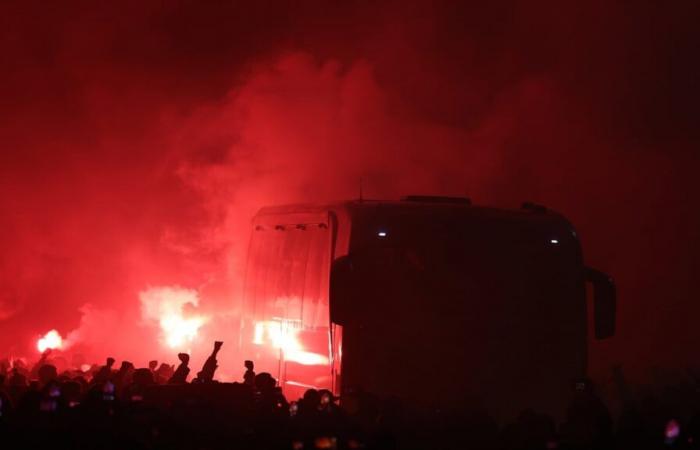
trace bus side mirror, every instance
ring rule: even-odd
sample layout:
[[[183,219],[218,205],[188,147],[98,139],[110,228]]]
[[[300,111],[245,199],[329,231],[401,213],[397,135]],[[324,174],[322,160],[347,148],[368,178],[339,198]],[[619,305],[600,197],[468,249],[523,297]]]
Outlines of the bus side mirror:
[[[353,265],[349,256],[343,256],[334,261],[331,268],[330,287],[330,317],[332,322],[345,326],[352,317],[353,300],[356,287],[354,281],[355,277]]]
[[[596,339],[604,339],[614,336],[616,327],[616,288],[613,279],[603,272],[587,267],[586,268],[586,280],[592,284],[593,290],[594,328]]]

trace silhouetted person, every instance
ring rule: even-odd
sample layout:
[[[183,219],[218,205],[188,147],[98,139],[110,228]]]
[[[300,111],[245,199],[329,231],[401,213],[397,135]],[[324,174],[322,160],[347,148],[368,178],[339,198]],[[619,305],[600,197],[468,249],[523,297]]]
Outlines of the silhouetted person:
[[[196,379],[193,381],[200,383],[207,383],[213,381],[214,374],[218,366],[216,357],[223,344],[223,341],[216,341],[214,344],[214,348],[211,354],[207,359],[201,371],[197,375]]]
[[[149,369],[140,368],[135,370],[132,379],[132,384],[138,386],[149,386],[154,384],[153,372]]]
[[[51,354],[52,350],[51,348],[45,350],[42,354],[40,358],[37,362],[32,368],[30,374],[31,378],[34,379],[38,378],[39,370],[39,369],[47,363],[48,356]]]
[[[52,365],[48,364],[44,364],[39,368],[38,373],[38,379],[41,386],[46,386],[50,382],[56,380],[57,376],[58,376],[56,367]]]
[[[101,367],[95,375],[93,379],[93,383],[103,383],[110,380],[112,375],[112,368],[114,364],[115,359],[109,356],[106,361],[106,365]]]
[[[2,383],[0,383],[0,433],[2,433],[2,426],[1,428],[3,418],[7,417],[10,410],[11,404],[10,397],[8,393],[4,389],[2,386]]]
[[[334,403],[337,399],[330,390],[324,389],[320,389],[318,393],[320,397],[319,409],[323,412],[327,414],[334,414],[337,409],[337,405]]]
[[[321,407],[321,395],[317,390],[313,389],[309,389],[304,393],[303,398],[300,402],[299,406],[299,410],[298,417],[303,418],[309,417],[314,419],[314,420],[318,418]]]
[[[585,448],[606,449],[612,447],[613,427],[612,420],[609,410],[597,395],[591,380],[583,379],[575,383],[575,389],[573,398],[566,411],[566,420],[562,427],[562,443],[571,448]]]
[[[298,410],[295,417],[295,424],[297,429],[295,434],[308,445],[313,443],[313,438],[321,434],[321,417],[320,406],[321,398],[319,392],[314,389],[308,389],[298,403]]]
[[[72,408],[79,405],[82,397],[82,393],[83,387],[79,381],[75,380],[70,380],[62,384],[62,394],[64,397],[68,407]]]
[[[25,387],[28,385],[28,381],[26,377],[21,372],[18,367],[13,367],[11,375],[7,381],[7,386],[18,387]]]
[[[157,370],[154,373],[155,382],[158,384],[163,384],[168,382],[175,372],[175,367],[164,363],[161,363]]]
[[[274,389],[276,385],[276,381],[268,372],[263,372],[256,375],[254,381],[256,391],[262,394],[270,394]]]
[[[169,379],[168,383],[173,384],[186,384],[187,380],[190,370],[188,366],[190,358],[188,354],[184,353],[179,353],[178,357],[181,362],[177,369],[170,379]]]
[[[150,360],[149,363],[148,367],[151,372],[154,374],[158,365],[158,361],[156,360]]]
[[[46,383],[41,390],[42,398],[39,405],[40,411],[47,413],[53,413],[57,412],[65,407],[65,402],[63,397],[62,399],[60,383],[55,378]],[[48,365],[46,365],[41,368],[48,367]],[[55,372],[55,366],[52,366]]]
[[[244,363],[246,370],[244,374],[244,384],[251,387],[255,387],[255,377],[256,375],[254,371],[254,365],[253,361],[247,360]]]
[[[139,368],[134,371],[131,384],[125,387],[123,395],[123,398],[131,402],[139,402],[143,400],[147,388],[155,383],[154,379],[154,375],[150,368]]]
[[[9,372],[11,368],[11,364],[9,360],[10,359],[4,358],[0,361],[0,375],[7,375]]]
[[[128,361],[123,361],[118,372],[114,375],[113,380],[115,385],[119,391],[130,383],[133,374],[134,368],[134,364]]]

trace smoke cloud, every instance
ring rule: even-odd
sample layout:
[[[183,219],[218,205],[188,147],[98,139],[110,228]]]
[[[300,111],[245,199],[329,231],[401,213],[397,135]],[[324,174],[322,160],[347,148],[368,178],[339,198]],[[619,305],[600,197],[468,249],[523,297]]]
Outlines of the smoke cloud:
[[[616,362],[639,368],[656,363],[680,366],[695,356],[694,297],[700,216],[694,186],[698,164],[697,87],[699,37],[694,31],[697,5],[677,3],[670,9],[643,3],[633,9],[596,1],[583,6],[522,2],[475,6],[443,2],[361,2],[334,6],[312,1],[302,5],[280,2],[270,5],[126,2],[118,6],[79,4],[61,8],[23,2],[5,2],[0,13],[0,137],[3,149],[0,155],[0,354],[36,355],[36,339],[55,327],[76,352],[100,359],[109,354],[142,362],[155,357],[174,361],[174,351],[162,342],[162,330],[154,312],[174,295],[176,313],[212,317],[198,329],[202,347],[192,347],[203,361],[214,338],[233,342],[251,216],[259,207],[270,204],[320,202],[358,197],[393,198],[412,193],[468,195],[477,203],[513,207],[532,199],[565,213],[579,229],[588,263],[611,273],[618,281],[620,320],[617,339],[593,345],[594,370]],[[235,375],[239,362],[230,360],[223,369]]]

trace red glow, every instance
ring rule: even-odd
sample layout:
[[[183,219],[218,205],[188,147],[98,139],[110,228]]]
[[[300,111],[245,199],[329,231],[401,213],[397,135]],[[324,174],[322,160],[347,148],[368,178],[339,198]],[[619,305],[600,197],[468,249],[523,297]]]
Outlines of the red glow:
[[[695,362],[700,329],[693,325],[699,309],[692,299],[696,284],[695,257],[700,211],[689,196],[697,178],[697,114],[695,14],[680,14],[684,8],[627,8],[615,2],[586,2],[585,7],[545,1],[538,9],[523,1],[504,9],[461,2],[324,2],[324,7],[299,7],[291,2],[275,2],[273,8],[261,8],[258,2],[182,2],[125,7],[117,2],[87,2],[58,9],[31,2],[3,2],[1,93],[0,214],[0,356],[36,357],[40,332],[50,327],[61,328],[66,346],[93,364],[108,355],[138,361],[158,359],[177,364],[175,346],[204,359],[215,339],[227,340],[221,370],[239,378],[240,361],[233,352],[246,257],[250,219],[260,206],[289,203],[316,203],[349,198],[393,198],[414,193],[472,196],[476,203],[516,207],[530,198],[566,213],[585,239],[587,261],[615,275],[621,291],[620,326],[626,337],[611,343],[595,343],[591,351],[592,375],[608,376],[610,361],[642,370],[647,361],[682,366]],[[178,284],[199,289],[199,300],[210,321],[180,310],[143,319],[137,294],[153,286]],[[394,240],[399,230],[377,228],[377,239]],[[649,34],[649,22],[660,28]]]
[[[276,321],[266,321],[256,323],[253,343],[259,345],[269,345],[274,348],[281,349],[284,353],[285,360],[298,363],[302,365],[326,365],[330,362],[327,356],[305,350],[299,338],[299,329],[288,324]]]
[[[58,349],[62,348],[63,344],[63,340],[59,333],[53,328],[37,341],[37,347],[38,351],[42,353],[48,349]]]

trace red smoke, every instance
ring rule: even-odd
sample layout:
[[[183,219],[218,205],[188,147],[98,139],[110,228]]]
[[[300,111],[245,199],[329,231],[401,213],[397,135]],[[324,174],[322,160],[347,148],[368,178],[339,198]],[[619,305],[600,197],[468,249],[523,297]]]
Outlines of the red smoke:
[[[594,368],[617,361],[640,368],[655,363],[682,365],[696,354],[694,285],[700,220],[693,188],[697,163],[697,114],[695,6],[661,11],[640,4],[632,11],[603,2],[577,7],[519,2],[496,6],[392,2],[329,7],[325,2],[267,8],[261,6],[127,3],[118,7],[87,5],[62,9],[11,1],[1,6],[0,46],[3,70],[0,76],[0,243],[0,354],[35,355],[36,336],[54,327],[71,342],[71,350],[98,359],[110,354],[142,364],[150,358],[174,360],[175,351],[162,343],[162,324],[144,312],[139,294],[169,288],[195,292],[198,302],[181,311],[183,317],[210,317],[192,343],[195,365],[205,358],[215,337],[234,343],[235,318],[250,217],[261,205],[358,197],[361,182],[366,197],[392,198],[411,193],[469,195],[477,203],[516,207],[524,200],[533,200],[563,212],[579,227],[587,262],[616,276],[620,298],[619,337],[593,349]],[[240,361],[224,361],[223,370],[237,377]]]

